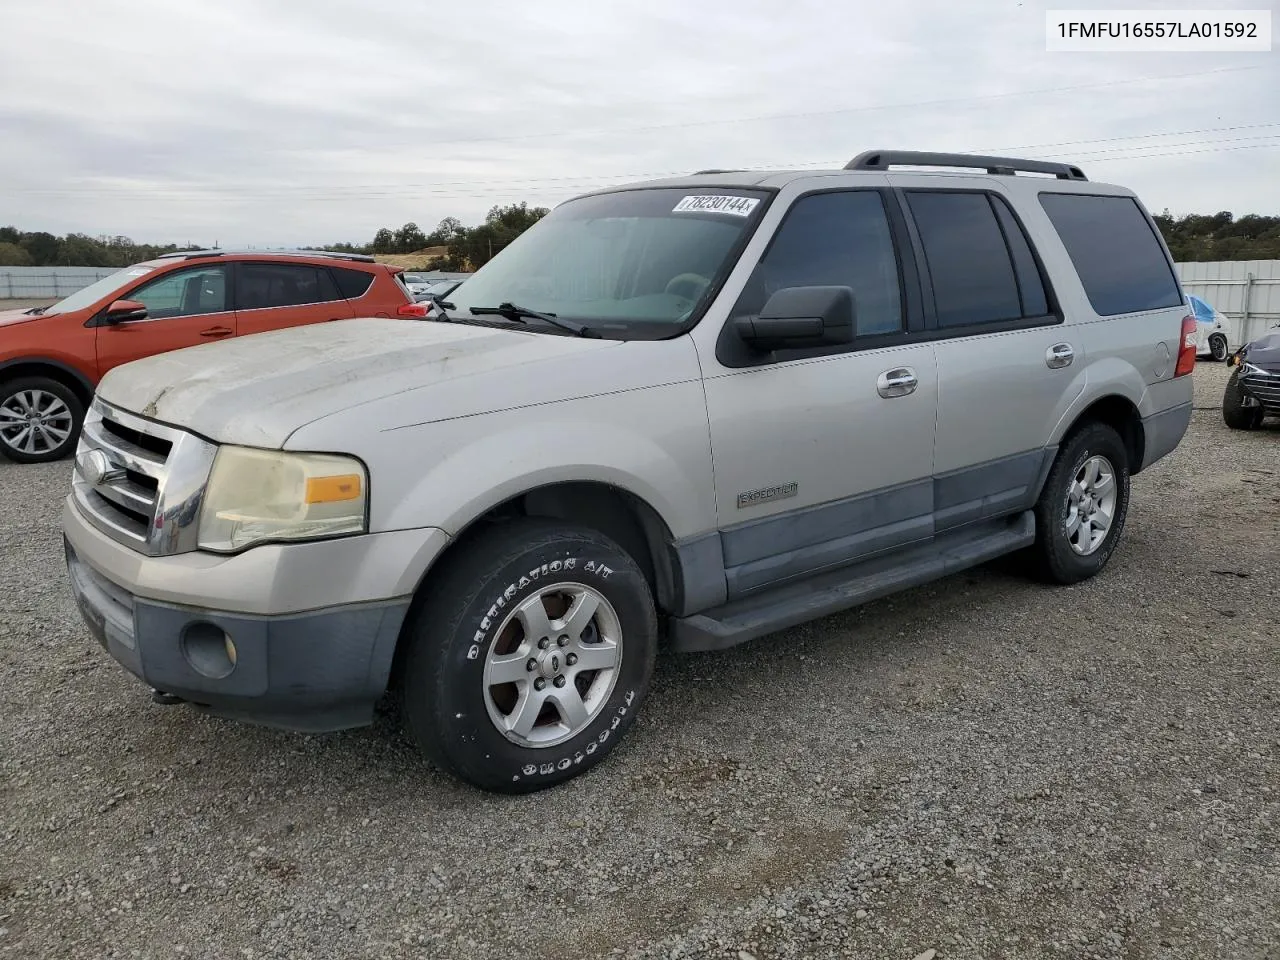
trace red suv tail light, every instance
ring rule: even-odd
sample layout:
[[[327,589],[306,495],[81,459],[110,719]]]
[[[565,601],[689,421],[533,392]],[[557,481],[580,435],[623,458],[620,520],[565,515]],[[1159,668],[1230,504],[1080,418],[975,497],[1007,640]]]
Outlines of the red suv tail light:
[[[1188,315],[1183,318],[1181,330],[1181,344],[1173,376],[1178,377],[1193,373],[1195,365],[1197,352],[1197,322],[1194,316]]]
[[[397,315],[403,317],[409,317],[422,318],[427,316],[429,311],[429,306],[424,303],[408,303],[400,306],[397,310]]]

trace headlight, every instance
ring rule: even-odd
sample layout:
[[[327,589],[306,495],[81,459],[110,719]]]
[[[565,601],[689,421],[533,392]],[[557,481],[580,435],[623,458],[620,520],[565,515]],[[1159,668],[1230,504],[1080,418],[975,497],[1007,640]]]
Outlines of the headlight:
[[[274,540],[301,540],[361,533],[366,530],[367,477],[363,465],[355,459],[336,455],[293,453],[223,445],[217,453],[201,511],[198,540],[199,548],[219,552],[233,552],[259,542]]]

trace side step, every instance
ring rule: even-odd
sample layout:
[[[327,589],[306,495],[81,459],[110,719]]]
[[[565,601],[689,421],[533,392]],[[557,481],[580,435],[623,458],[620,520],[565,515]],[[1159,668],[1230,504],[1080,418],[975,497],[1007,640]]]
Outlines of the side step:
[[[921,585],[1031,545],[1035,539],[1035,519],[1032,510],[1016,516],[948,532],[922,544],[743,598],[702,613],[669,621],[672,648],[685,652],[723,649],[877,599],[910,587]]]

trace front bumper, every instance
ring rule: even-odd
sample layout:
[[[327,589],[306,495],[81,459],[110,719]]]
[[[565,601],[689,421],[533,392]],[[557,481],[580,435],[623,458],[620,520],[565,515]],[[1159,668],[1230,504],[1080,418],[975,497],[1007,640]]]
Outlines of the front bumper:
[[[264,545],[230,557],[197,552],[164,557],[147,557],[109,538],[88,522],[69,497],[62,517],[68,573],[77,603],[92,633],[113,658],[145,683],[221,715],[296,730],[323,731],[367,724],[386,686],[399,631],[418,581],[449,539],[438,529],[398,531],[309,543]]]
[[[1280,368],[1262,367],[1246,363],[1241,369],[1239,382],[1242,392],[1253,399],[1269,413],[1280,413]]]
[[[115,660],[150,686],[183,699],[214,714],[287,729],[321,732],[363,725],[372,721],[374,707],[386,688],[399,632],[409,605],[408,599],[366,603],[296,614],[264,616],[178,606],[142,599],[85,562],[64,538],[67,567],[77,605],[92,634]]]

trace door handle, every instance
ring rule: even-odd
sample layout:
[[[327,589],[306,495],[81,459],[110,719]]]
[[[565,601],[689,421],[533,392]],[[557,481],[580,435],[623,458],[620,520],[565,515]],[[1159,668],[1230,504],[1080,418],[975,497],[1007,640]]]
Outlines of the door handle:
[[[205,337],[223,337],[233,334],[233,330],[226,327],[213,327],[200,332],[200,336]]]
[[[903,396],[913,393],[919,384],[913,369],[908,367],[902,367],[883,372],[877,379],[877,391],[882,398],[891,398]]]
[[[1049,368],[1062,368],[1070,365],[1074,358],[1074,350],[1070,344],[1064,342],[1052,345],[1046,350],[1045,361]]]

